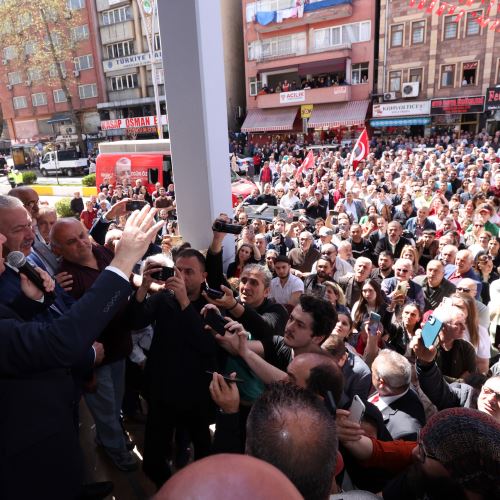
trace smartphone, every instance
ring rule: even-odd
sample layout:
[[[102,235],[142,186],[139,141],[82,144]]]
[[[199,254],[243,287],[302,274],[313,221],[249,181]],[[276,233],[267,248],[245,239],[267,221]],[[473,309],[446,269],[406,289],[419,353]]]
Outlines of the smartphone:
[[[422,329],[421,336],[424,346],[428,348],[435,344],[439,333],[443,325],[441,321],[432,315],[430,315]]]
[[[338,211],[333,210],[329,210],[329,212],[330,216],[334,217],[338,217],[339,213]]]
[[[334,226],[338,224],[338,217],[336,216],[332,216],[331,219],[331,224],[334,225]]]
[[[336,415],[337,407],[331,391],[327,390],[326,393],[324,401],[327,408],[330,414],[331,414],[333,418],[336,418]]]
[[[234,378],[232,378],[226,375],[220,374],[223,378],[226,381],[230,383],[232,382],[233,383],[237,382],[240,383],[244,382],[244,380],[236,377]],[[213,373],[215,372],[209,371],[207,369],[206,373],[209,374],[213,376]]]
[[[205,319],[204,317],[205,324],[209,325],[215,332],[224,337],[226,331],[225,326],[228,322],[228,320],[224,319],[221,315],[214,310],[213,309],[209,309],[206,314]]]
[[[299,216],[295,215],[294,215],[292,219],[293,222],[297,222],[299,220]]]
[[[206,294],[212,299],[219,299],[223,297],[224,296],[224,292],[214,289],[208,287],[208,285],[205,289]]]
[[[360,423],[366,409],[365,405],[359,396],[355,395],[353,399],[352,403],[349,409],[350,414],[348,420],[353,422]]]
[[[396,293],[406,296],[408,287],[408,283],[405,281],[401,282],[398,282],[397,286],[396,287]]]
[[[151,274],[151,277],[156,280],[161,281],[165,281],[175,275],[175,270],[171,267],[166,266],[162,266],[160,271]]]
[[[140,210],[145,206],[147,202],[146,201],[138,200],[133,200],[135,201],[130,201],[126,202],[126,211],[132,212],[130,211]]]
[[[279,214],[279,209],[275,208],[273,211],[274,217],[277,217]]]
[[[374,312],[371,312],[369,317],[368,330],[368,331],[371,336],[375,336],[377,335],[377,331],[379,328],[381,317],[380,315]]]

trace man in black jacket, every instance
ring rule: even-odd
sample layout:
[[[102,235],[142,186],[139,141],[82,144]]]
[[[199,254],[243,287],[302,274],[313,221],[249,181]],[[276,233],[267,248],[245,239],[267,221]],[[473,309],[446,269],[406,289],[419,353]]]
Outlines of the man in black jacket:
[[[387,235],[379,240],[376,245],[374,253],[376,259],[382,251],[389,251],[393,254],[395,258],[399,258],[403,247],[407,245],[411,245],[411,241],[402,236],[403,229],[400,223],[392,220],[388,225]]]
[[[143,274],[143,282],[130,304],[134,329],[139,329],[154,323],[154,333],[145,373],[148,386],[149,408],[145,434],[143,469],[158,488],[172,475],[167,462],[170,457],[174,430],[181,425],[187,429],[194,446],[195,460],[206,456],[210,453],[209,410],[210,397],[208,390],[209,378],[205,372],[216,368],[215,360],[217,347],[214,338],[205,331],[200,312],[206,301],[201,294],[201,289],[206,280],[205,259],[201,253],[193,249],[185,249],[179,253],[175,261],[175,275],[163,282],[165,289],[145,299],[153,279],[151,275],[161,269],[155,263],[147,267]]]

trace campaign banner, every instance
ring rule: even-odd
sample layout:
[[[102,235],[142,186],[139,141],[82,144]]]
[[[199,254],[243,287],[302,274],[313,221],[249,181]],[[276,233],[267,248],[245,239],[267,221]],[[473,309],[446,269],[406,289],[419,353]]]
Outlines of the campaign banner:
[[[124,129],[132,128],[151,127],[156,127],[158,124],[157,115],[151,116],[135,117],[118,119],[102,121],[100,123],[101,130]],[[168,123],[167,115],[161,115],[161,125],[167,125]]]
[[[305,90],[300,90],[296,91],[282,92],[280,94],[280,104],[290,103],[301,102],[305,101]]]
[[[430,111],[430,101],[415,101],[392,103],[373,104],[373,116],[378,118],[385,117],[413,116],[422,115],[429,115]]]
[[[472,113],[482,113],[484,110],[485,96],[472,96],[468,97],[447,98],[439,99],[431,99],[431,115],[465,114]]]
[[[103,61],[103,68],[105,72],[119,70],[141,66],[151,64],[151,60],[149,52],[147,52],[140,54],[136,54]],[[162,54],[161,50],[159,50],[154,52],[154,62],[158,63],[162,61]]]

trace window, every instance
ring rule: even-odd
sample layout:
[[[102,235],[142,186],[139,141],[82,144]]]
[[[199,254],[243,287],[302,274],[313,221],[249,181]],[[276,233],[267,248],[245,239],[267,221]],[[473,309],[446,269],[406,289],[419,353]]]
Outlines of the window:
[[[423,68],[413,68],[409,70],[409,81],[412,82],[417,82],[422,83],[423,77]]]
[[[255,77],[250,77],[249,80],[249,92],[250,96],[256,96],[262,89],[262,82]]]
[[[477,78],[478,62],[476,61],[474,62],[469,62],[463,63],[462,70],[462,75],[461,86],[472,86],[477,85]]]
[[[61,45],[62,41],[61,36],[59,33],[53,32],[50,35],[50,39],[52,43],[55,48],[59,48]],[[46,34],[44,37],[44,41],[47,46],[49,46],[49,38]]]
[[[54,64],[53,63],[50,67],[49,72],[49,76],[53,78],[59,77],[59,73],[57,70],[57,66]],[[66,77],[66,72],[65,63],[62,62],[58,64],[61,70],[63,77]]]
[[[260,0],[258,3],[258,11],[274,11],[291,8],[295,6],[295,0]]]
[[[399,25],[395,25],[391,26],[391,47],[402,47],[403,45],[404,31],[404,24],[397,24]]]
[[[126,21],[132,19],[132,16],[130,6],[126,6],[119,8],[110,10],[102,12],[102,21],[103,25],[110,25]]]
[[[29,27],[32,23],[32,17],[30,12],[23,12],[19,17],[19,24],[21,28],[25,28]]]
[[[425,21],[417,21],[412,23],[412,45],[424,43],[425,41]]]
[[[134,52],[134,45],[132,40],[126,41],[113,44],[107,46],[107,54],[109,59],[112,59],[125,56],[131,56]]]
[[[34,107],[46,105],[47,103],[47,96],[45,92],[39,92],[41,93],[36,93],[31,95],[32,101],[32,103]]]
[[[368,83],[368,73],[369,63],[368,62],[364,63],[352,64],[351,82],[353,85],[363,83]]]
[[[11,60],[15,58],[17,55],[16,48],[13,46],[7,46],[9,47],[5,47],[3,51],[3,58],[7,60]]]
[[[36,43],[34,42],[27,42],[24,46],[24,52],[26,56],[28,56],[34,54],[36,50]]]
[[[161,50],[161,43],[160,34],[158,33],[157,32],[154,36],[154,50],[157,51]]]
[[[28,80],[33,81],[41,80],[43,78],[42,71],[38,68],[31,68],[27,70]]]
[[[267,58],[271,57],[282,56],[292,54],[292,36],[285,36],[272,39],[262,41],[262,57]]]
[[[313,41],[315,49],[329,48],[334,46],[369,41],[371,34],[371,21],[363,21],[365,22],[354,23],[338,26],[334,26],[326,28],[315,30]]]
[[[456,39],[457,38],[458,30],[458,24],[455,20],[456,15],[451,15],[449,16],[445,16],[444,21],[444,27],[443,31],[444,33],[443,38],[446,40],[452,39]]]
[[[75,42],[89,38],[89,29],[87,24],[79,26],[77,26],[72,28],[71,31],[71,39]]]
[[[314,45],[315,49],[326,48],[342,44],[342,34],[341,27],[339,26],[337,27],[332,27],[323,29],[315,30],[314,33]]]
[[[392,71],[390,72],[389,73],[389,91],[392,92],[399,92],[401,89],[401,75],[402,77],[401,71]]]
[[[57,89],[53,91],[53,96],[55,104],[56,103],[60,103],[67,102],[67,100],[65,92],[61,89]]]
[[[13,98],[13,105],[14,109],[18,109],[27,108],[27,100],[25,96],[19,96]]]
[[[68,5],[68,9],[73,10],[79,10],[84,8],[85,6],[85,0],[68,0],[67,5]]]
[[[441,68],[441,87],[453,87],[454,85],[455,73],[455,65],[443,65]]]
[[[481,26],[477,21],[482,15],[482,10],[472,12],[468,12],[466,20],[466,37],[480,35]]]
[[[22,82],[21,72],[17,71],[19,72],[14,72],[8,73],[8,81],[10,85],[14,85],[19,84]]]
[[[115,77],[110,78],[111,88],[113,90],[121,90],[129,88],[136,88],[138,85],[138,81],[137,74],[126,74],[128,75],[123,75]]]
[[[93,58],[92,54],[88,54],[88,55],[81,56],[74,59],[75,69],[80,71],[88,69],[93,68]]]
[[[86,99],[90,98],[97,97],[97,87],[95,83],[91,84],[81,85],[78,86],[79,95],[80,99]]]

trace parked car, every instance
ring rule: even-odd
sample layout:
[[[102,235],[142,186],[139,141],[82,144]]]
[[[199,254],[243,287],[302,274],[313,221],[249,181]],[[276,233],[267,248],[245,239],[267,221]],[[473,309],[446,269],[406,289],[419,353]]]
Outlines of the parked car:
[[[231,185],[232,203],[233,207],[238,205],[238,196],[242,196],[243,199],[250,195],[253,189],[257,187],[254,182],[246,178],[241,177],[237,174],[231,170]]]

